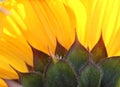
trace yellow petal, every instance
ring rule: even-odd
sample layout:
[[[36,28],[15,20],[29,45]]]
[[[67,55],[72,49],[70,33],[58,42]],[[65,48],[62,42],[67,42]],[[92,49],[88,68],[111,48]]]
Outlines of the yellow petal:
[[[76,17],[72,9],[70,9],[72,8],[66,5],[65,6],[66,10],[70,20],[70,24],[72,27],[70,28],[75,29],[76,29]]]
[[[73,33],[75,29],[73,29],[73,25],[71,25],[71,22],[68,13],[68,11],[66,11],[66,8],[63,3],[58,0],[51,0],[41,1],[37,0],[31,1],[28,0],[24,1],[19,0],[16,2],[17,1],[11,1],[11,3],[13,4],[14,8],[11,9],[11,11],[12,17],[11,15],[12,20],[14,20],[16,25],[19,26],[27,40],[31,45],[40,50],[44,52],[48,53],[48,48],[49,48],[54,52],[56,45],[56,37],[61,44],[68,49],[70,47],[74,40],[74,33]],[[16,3],[18,4],[15,4]]]
[[[16,40],[15,38],[14,41],[12,41],[11,43],[11,38],[7,38],[10,39],[10,40],[7,40],[3,38],[1,38],[0,41],[0,62],[1,60],[0,69],[0,77],[5,78],[18,78],[17,74],[16,73],[10,66],[10,65],[12,66],[19,71],[23,72],[27,72],[27,68],[25,64],[25,62],[23,58],[26,58],[24,54],[24,56],[22,55],[24,51],[18,48],[20,47],[16,45],[21,44],[17,42],[16,44],[14,43]]]
[[[87,16],[86,10],[84,6],[80,1],[81,0],[63,0],[63,2],[67,5],[69,6],[67,7],[70,7],[74,13],[74,14],[76,18],[76,28],[78,36],[78,38],[83,45],[85,45],[84,42],[84,38],[85,32],[84,34],[86,22]]]
[[[46,0],[47,3],[51,11],[51,13],[53,16],[52,20],[50,20],[52,24],[53,21],[53,30],[55,31],[55,35],[56,35],[58,40],[65,48],[69,49],[69,48],[72,44],[74,40],[75,37],[74,33],[75,35],[75,29],[73,25],[71,25],[71,21],[73,20],[69,19],[70,13],[69,15],[67,8],[66,10],[67,6],[66,8],[63,3],[58,0]]]
[[[44,52],[48,53],[48,47],[53,51],[55,48],[56,44],[56,40],[54,35],[51,31],[51,29],[50,29],[46,19],[44,15],[44,11],[43,8],[38,0],[31,1],[27,0],[24,1],[18,0],[16,5],[11,10],[12,17],[11,17],[14,22],[15,25],[19,26],[19,27],[22,31],[24,35],[25,36],[27,41],[33,46],[38,49]],[[18,7],[19,9],[21,11],[18,11]],[[20,8],[21,7],[23,8]]]
[[[9,64],[14,62],[9,62],[8,59],[5,59],[5,56],[2,56],[0,55],[1,58],[4,58],[4,60],[2,59],[0,59],[0,61],[4,63],[1,63],[0,68],[0,76],[1,78],[10,79],[17,79],[18,77],[17,73],[11,68]],[[21,66],[19,65],[19,67],[23,67],[24,69],[25,65],[23,66]],[[16,67],[12,65],[13,67],[18,68],[18,64],[17,65],[17,67]],[[20,63],[19,64],[21,64],[21,60]],[[7,56],[6,55],[6,57],[7,57]],[[9,58],[9,60],[10,60],[10,59]],[[22,65],[23,65],[23,64],[22,63]]]
[[[4,19],[3,13],[0,12],[0,34],[1,36],[2,29],[3,17]]]
[[[119,41],[120,37],[120,27],[119,25],[119,29],[115,34],[115,36],[112,36],[115,38],[111,38],[111,40],[107,46],[107,48],[109,56],[120,56],[120,48],[119,50],[120,46],[120,39]],[[113,34],[114,34],[114,33],[113,32]]]
[[[103,18],[106,4],[108,3],[106,1],[108,0],[81,0],[84,5],[86,8],[87,13],[87,17],[86,28],[84,30],[85,35],[84,36],[84,43],[85,45],[90,47],[90,49],[94,47],[94,46],[97,42],[100,37],[101,33],[102,25]]]
[[[3,7],[1,5],[0,8],[0,33],[1,35],[3,24],[3,23],[5,19],[6,15],[8,15],[9,11]]]
[[[9,53],[13,52],[12,56],[13,55],[17,57],[21,58],[21,60],[22,60],[29,64],[30,65],[32,65],[32,52],[30,47],[26,41],[26,40],[19,29],[19,26],[16,25],[14,21],[14,20],[11,19],[9,15],[7,18],[6,16],[6,22],[5,20],[3,27],[4,25],[3,29],[3,33],[1,37],[1,41],[0,39],[1,43],[0,43],[2,46],[0,48],[3,49],[5,49],[4,47],[6,47],[6,52],[7,50]],[[13,54],[16,53],[16,55]]]
[[[8,87],[5,82],[1,79],[0,80],[0,87]]]
[[[19,29],[19,26],[17,26],[14,24],[14,20],[11,19],[9,15],[7,18],[6,16],[6,21],[4,22],[2,36],[1,34],[0,41],[0,62],[1,60],[0,69],[0,77],[5,78],[9,78],[7,79],[14,78],[18,78],[18,76],[14,70],[10,67],[10,65],[14,67],[16,69],[21,72],[27,72],[27,68],[25,62],[29,64],[29,65],[33,65],[32,56],[32,52],[30,47],[23,36]]]
[[[118,52],[114,52],[118,50],[119,52],[118,48],[120,47],[119,40],[120,35],[119,37],[120,29],[120,0],[107,0],[106,7],[104,13],[102,28],[103,37],[104,37],[105,44],[107,47],[108,52],[110,56],[114,55],[116,53]]]

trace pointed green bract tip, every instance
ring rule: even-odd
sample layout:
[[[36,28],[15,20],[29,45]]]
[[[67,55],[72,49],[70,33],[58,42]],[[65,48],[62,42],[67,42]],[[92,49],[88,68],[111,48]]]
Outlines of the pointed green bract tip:
[[[69,61],[72,66],[76,72],[77,73],[78,73],[80,68],[87,62],[88,58],[88,54],[89,54],[86,48],[83,47],[78,41],[79,40],[75,40],[75,41],[69,50],[66,56],[68,61]]]
[[[102,59],[103,59],[108,56],[106,48],[103,40],[102,35],[101,36],[99,40],[92,50],[91,52],[93,57],[93,60],[97,63]]]

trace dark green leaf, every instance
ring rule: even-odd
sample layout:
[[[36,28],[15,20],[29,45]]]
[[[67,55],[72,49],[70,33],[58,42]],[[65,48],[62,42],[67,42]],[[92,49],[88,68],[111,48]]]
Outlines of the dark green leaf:
[[[35,71],[38,71],[43,73],[46,66],[47,65],[49,64],[51,60],[50,59],[48,55],[32,47],[33,54],[33,58],[34,68]]]
[[[107,53],[104,42],[103,43],[102,34],[99,40],[92,50],[91,52],[93,56],[93,60],[96,62],[98,62],[102,59],[108,56]]]
[[[85,63],[88,59],[88,55],[89,55],[88,51],[81,45],[77,39],[76,39],[74,43],[69,50],[69,51],[66,57],[67,57],[68,61],[70,62],[77,73],[78,73],[80,68],[81,68],[81,66],[85,64]]]
[[[105,59],[105,60],[100,63],[101,65],[102,70],[103,68],[103,73],[104,73],[101,84],[101,87],[120,87],[120,56],[118,57],[114,57]]]
[[[69,64],[62,60],[61,60],[56,63],[52,63],[48,68],[48,70],[47,70],[45,79],[46,83],[46,87],[77,87],[77,83],[76,76],[74,72],[70,66],[69,65]]]
[[[43,78],[41,74],[39,73],[21,73],[19,74],[20,78],[20,81],[23,86],[24,87],[44,87],[43,82]]]
[[[82,70],[80,72],[79,83],[79,87],[100,87],[101,77],[102,77],[101,70],[95,66],[91,64],[86,65],[83,69],[82,67]]]

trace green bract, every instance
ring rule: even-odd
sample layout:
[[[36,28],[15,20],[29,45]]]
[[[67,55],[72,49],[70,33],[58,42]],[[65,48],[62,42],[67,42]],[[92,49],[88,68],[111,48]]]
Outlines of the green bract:
[[[100,39],[93,49],[90,51],[81,45],[77,38],[71,47],[68,51],[62,46],[57,41],[57,45],[54,57],[53,56],[49,56],[46,54],[40,51],[33,48],[32,48],[34,56],[34,66],[32,70],[28,73],[18,73],[20,78],[20,82],[23,86],[24,87],[120,87],[120,56],[119,56],[108,58],[107,53],[102,37]]]

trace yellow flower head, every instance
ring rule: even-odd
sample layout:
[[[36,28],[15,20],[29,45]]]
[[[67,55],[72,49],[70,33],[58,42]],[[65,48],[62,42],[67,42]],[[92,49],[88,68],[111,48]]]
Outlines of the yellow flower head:
[[[31,66],[33,66],[33,54],[30,45],[39,50],[49,55],[49,49],[54,53],[55,53],[56,43],[57,41],[68,50],[74,41],[75,39],[75,32],[77,32],[77,34],[79,41],[87,48],[88,46],[91,50],[97,42],[102,34],[103,39],[109,56],[113,56],[120,55],[120,43],[119,39],[120,35],[120,0],[3,0],[1,1],[0,2],[0,62],[1,60],[0,67],[0,76],[1,78],[10,79],[15,79],[19,78],[15,71],[11,68],[11,66],[21,72],[26,72],[28,71],[26,65],[26,63]],[[0,86],[3,87],[3,80],[0,80]]]

